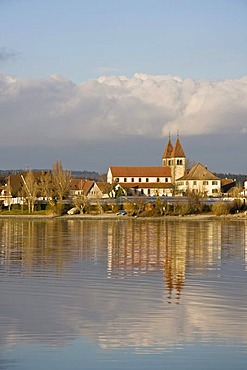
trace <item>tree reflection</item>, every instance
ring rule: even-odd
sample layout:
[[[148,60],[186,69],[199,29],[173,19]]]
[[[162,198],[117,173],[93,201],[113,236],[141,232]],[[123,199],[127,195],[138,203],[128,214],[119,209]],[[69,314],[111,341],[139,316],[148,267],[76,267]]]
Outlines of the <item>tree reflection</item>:
[[[238,253],[238,258],[246,263],[246,226],[245,222],[198,221],[132,220],[115,221],[111,220],[34,220],[0,220],[1,258],[5,273],[10,273],[16,269],[23,274],[32,274],[38,269],[45,270],[50,265],[61,274],[66,271],[65,267],[74,262],[89,260],[94,262],[101,261],[107,261],[107,278],[124,278],[130,276],[159,273],[163,274],[164,286],[168,302],[175,300],[178,304],[186,282],[186,274],[193,270],[198,274],[209,267],[220,270],[222,259],[231,258],[233,253]],[[237,249],[228,247],[236,244],[240,245]]]

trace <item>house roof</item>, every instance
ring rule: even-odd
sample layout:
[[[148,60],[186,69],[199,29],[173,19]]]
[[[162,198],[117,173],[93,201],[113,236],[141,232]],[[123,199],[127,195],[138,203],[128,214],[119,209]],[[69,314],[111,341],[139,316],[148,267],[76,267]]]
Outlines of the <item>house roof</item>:
[[[14,175],[10,175],[5,179],[5,183],[10,185],[10,189],[12,196],[17,196],[20,191],[22,188],[24,184],[20,174],[12,174]]]
[[[221,186],[226,186],[231,184],[235,184],[236,182],[236,181],[232,179],[224,178],[225,179],[221,179]]]
[[[178,179],[178,181],[183,180],[219,180],[219,178],[217,177],[205,167],[199,163],[196,163],[187,174],[182,177]]]
[[[173,146],[171,142],[170,137],[169,138],[169,139],[163,154],[162,158],[171,158],[171,155],[173,150]]]
[[[177,138],[175,145],[173,148],[171,155],[172,159],[173,158],[181,157],[184,158],[186,157],[184,151],[180,142],[179,138]]]
[[[94,184],[94,181],[89,180],[85,179],[77,178],[72,177],[71,180],[70,186],[70,190],[81,190],[83,191],[85,195],[87,195],[91,188]]]
[[[104,192],[110,185],[111,187],[111,184],[107,182],[98,182],[96,183],[95,183],[98,187],[100,191]]]
[[[138,167],[112,166],[108,169],[112,171],[111,172],[113,177],[170,177],[171,175],[171,169],[168,167],[160,166],[152,167]]]
[[[29,173],[29,171],[23,171],[23,172],[16,174],[11,174],[7,177],[4,179],[5,184],[10,184],[11,192],[12,196],[16,196],[20,195],[20,192],[24,185],[23,178],[26,179],[26,178]],[[47,171],[32,171],[32,174],[37,183],[39,182],[42,175],[47,173]]]

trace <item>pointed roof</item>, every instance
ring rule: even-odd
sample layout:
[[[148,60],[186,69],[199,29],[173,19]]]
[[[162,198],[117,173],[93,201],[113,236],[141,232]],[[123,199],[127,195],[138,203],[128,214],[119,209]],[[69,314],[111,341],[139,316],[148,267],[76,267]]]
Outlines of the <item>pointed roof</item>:
[[[169,138],[169,139],[163,154],[162,158],[171,158],[171,154],[173,150],[173,147],[170,139],[170,135]]]
[[[175,145],[172,151],[171,156],[173,158],[181,157],[184,158],[186,157],[184,151],[180,142],[179,138],[177,138]]]
[[[217,177],[205,167],[199,163],[196,163],[190,170],[186,175],[178,179],[179,181],[182,180],[219,180],[219,178]]]
[[[83,191],[85,195],[87,195],[91,188],[94,184],[94,181],[89,180],[85,179],[77,178],[72,177],[71,179],[70,186],[70,190],[79,190]]]

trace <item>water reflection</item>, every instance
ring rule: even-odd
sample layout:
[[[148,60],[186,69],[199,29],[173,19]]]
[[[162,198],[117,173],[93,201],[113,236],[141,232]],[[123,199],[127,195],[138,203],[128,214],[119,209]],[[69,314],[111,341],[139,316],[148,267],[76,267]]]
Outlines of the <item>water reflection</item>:
[[[0,344],[10,347],[20,343],[51,343],[56,346],[65,346],[76,338],[82,337],[105,348],[131,347],[136,351],[158,352],[195,343],[233,346],[240,343],[246,351],[247,337],[247,299],[246,274],[247,222],[209,221],[121,220],[90,221],[72,220],[63,221],[55,220],[0,220],[0,282],[1,292],[0,315]]]

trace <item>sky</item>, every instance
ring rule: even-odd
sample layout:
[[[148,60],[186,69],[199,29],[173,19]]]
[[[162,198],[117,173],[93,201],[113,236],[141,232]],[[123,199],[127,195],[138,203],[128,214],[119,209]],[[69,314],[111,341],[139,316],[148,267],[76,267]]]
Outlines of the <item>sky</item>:
[[[89,170],[105,173],[110,165],[161,165],[161,158],[170,133],[173,143],[178,133],[185,152],[191,162],[200,162],[214,172],[247,174],[247,13],[247,0],[69,0],[0,0],[0,169],[50,168],[55,160],[61,159],[64,167],[73,170]]]

